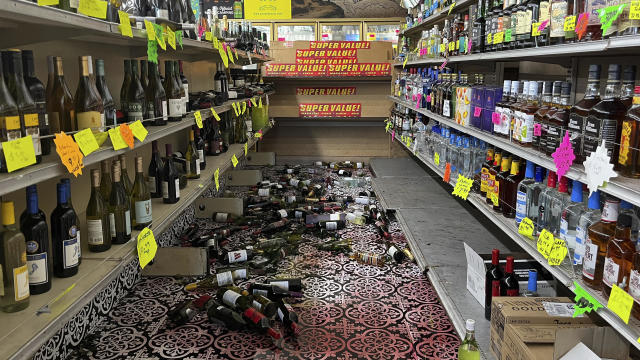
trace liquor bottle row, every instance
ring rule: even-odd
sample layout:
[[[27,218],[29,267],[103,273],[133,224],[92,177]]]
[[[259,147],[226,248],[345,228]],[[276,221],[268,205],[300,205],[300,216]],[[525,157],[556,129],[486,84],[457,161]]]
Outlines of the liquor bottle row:
[[[593,0],[574,2],[562,0],[556,1],[526,0],[480,0],[475,4],[470,6],[468,12],[463,15],[458,13],[445,20],[442,30],[436,24],[430,29],[422,31],[421,37],[417,43],[412,43],[410,38],[405,37],[400,58],[408,56],[410,61],[428,57],[433,58],[496,51],[572,43],[573,42],[598,40],[615,36],[635,35],[639,33],[640,20],[630,18],[631,1],[626,0],[610,4]],[[623,5],[622,10],[608,27],[602,25],[599,10],[612,5]],[[408,26],[421,23],[420,19],[425,18],[426,10],[431,11],[432,6],[428,0],[418,5],[418,10],[414,8],[414,15],[407,18]],[[575,26],[582,21],[585,26]],[[420,51],[412,52],[416,47]],[[434,1],[439,4],[444,2]]]
[[[224,42],[236,49],[245,51],[249,53],[253,53],[260,54],[264,56],[268,56],[269,50],[269,42],[267,38],[267,33],[263,32],[252,26],[252,22],[244,20],[236,21],[229,21],[226,14],[219,18],[219,6],[213,6],[212,9],[207,11],[208,18],[206,24],[208,25],[207,29],[211,32],[212,36]],[[240,19],[242,16],[242,9],[240,9]]]
[[[638,108],[640,101],[640,86],[635,87],[636,67],[611,64],[608,69],[604,93],[601,97],[601,65],[590,65],[584,98],[572,105],[570,101],[572,83],[561,81],[543,81],[505,80],[503,88],[483,84],[483,75],[476,75],[474,83],[470,83],[466,74],[454,74],[429,68],[406,70],[396,83],[395,94],[411,102],[415,102],[416,106],[455,120],[458,124],[475,127],[506,139],[515,144],[526,147],[532,147],[548,155],[556,151],[568,130],[576,163],[581,163],[604,141],[607,152],[619,175],[636,178],[640,177],[640,137],[637,127],[640,116]]]

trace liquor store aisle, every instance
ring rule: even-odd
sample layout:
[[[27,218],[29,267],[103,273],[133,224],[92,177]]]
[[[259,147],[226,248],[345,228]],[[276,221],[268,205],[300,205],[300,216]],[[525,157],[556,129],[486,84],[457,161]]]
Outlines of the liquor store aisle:
[[[265,227],[235,228],[236,232],[220,243],[219,252],[225,254],[225,250],[254,249],[244,253],[249,261],[235,264],[233,279],[239,266],[249,263],[248,276],[235,282],[239,288],[255,292],[258,283],[267,283],[272,279],[288,279],[285,302],[290,303],[288,320],[273,323],[275,333],[261,333],[260,328],[242,326],[235,330],[236,321],[212,310],[208,295],[228,305],[227,298],[211,282],[201,281],[195,291],[186,291],[184,286],[196,280],[173,277],[143,277],[132,290],[115,305],[109,315],[91,323],[92,330],[78,346],[68,350],[71,359],[255,359],[456,359],[460,339],[455,328],[430,281],[402,250],[409,248],[400,223],[374,210],[375,199],[364,194],[371,190],[369,169],[353,169],[354,177],[345,177],[326,167],[306,164],[302,166],[261,167],[263,184],[280,182],[286,177],[294,180],[306,178],[313,184],[326,184],[326,197],[338,202],[350,196],[359,201],[349,203],[347,217],[337,221],[338,232],[306,227],[299,231],[292,220],[279,229],[273,222]],[[433,234],[432,242],[452,244],[464,238],[463,230],[455,231],[441,224],[453,214],[462,217],[463,209],[431,179],[423,175],[430,192],[420,199],[427,205],[447,207],[447,217],[434,211],[423,219],[422,228],[429,226],[425,234]],[[182,246],[222,228],[230,229],[229,224],[216,223],[210,218],[193,220],[199,231],[183,239]],[[488,248],[498,242],[479,224],[469,220],[466,231],[475,235],[473,241],[486,240]],[[248,187],[227,187],[224,197],[243,197],[251,205],[253,188]],[[276,253],[268,256],[275,262],[263,264],[252,253],[268,254],[269,241],[276,241],[287,239],[288,245],[278,244]],[[252,205],[248,207],[242,220],[235,219],[236,224],[251,224]],[[212,274],[221,274],[226,261],[219,257],[212,269]],[[254,240],[257,231],[274,235],[268,240]],[[364,221],[371,214],[389,224]],[[399,252],[385,262],[384,255],[391,248]],[[289,200],[296,193],[295,186],[282,195]],[[424,251],[438,251],[427,243]],[[282,320],[282,312],[277,313],[274,318]],[[270,292],[267,296],[274,299],[278,296]],[[442,268],[449,272],[454,264]],[[213,281],[220,282],[222,278],[214,276]],[[430,258],[431,254],[424,252],[423,257]],[[408,189],[397,194],[410,194]],[[302,279],[300,288],[295,279]],[[270,313],[265,304],[263,313]]]

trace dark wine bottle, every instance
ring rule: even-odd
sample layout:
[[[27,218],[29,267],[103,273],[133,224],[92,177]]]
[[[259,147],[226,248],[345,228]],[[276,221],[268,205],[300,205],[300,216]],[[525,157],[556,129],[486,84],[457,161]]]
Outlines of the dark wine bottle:
[[[118,122],[125,122],[128,118],[127,112],[128,108],[127,102],[129,97],[128,93],[131,86],[132,81],[131,70],[131,60],[125,58],[124,63],[124,76],[123,83],[121,87],[120,96],[120,108],[124,118]]]
[[[25,204],[29,204],[30,193],[36,193],[37,196],[37,185],[33,184],[35,185],[30,185],[26,187],[25,191],[26,197]],[[22,228],[24,223],[27,218],[28,214],[28,207],[25,209],[21,215],[19,220],[20,228]],[[39,215],[44,218],[46,222],[46,217],[44,213],[40,208],[39,211]]]
[[[223,67],[222,63],[217,63],[216,67],[217,70],[214,76],[214,91],[220,93],[222,97],[223,101],[227,101],[229,99],[228,92],[228,80]]]
[[[185,172],[188,179],[196,179],[200,178],[200,163],[199,154],[196,148],[194,132],[193,130],[189,130],[189,141],[187,145],[187,149],[185,153],[185,168]]]
[[[180,182],[178,172],[173,162],[173,153],[171,144],[165,144],[166,150],[166,157],[164,160],[164,165],[162,175],[162,194],[164,203],[177,203],[180,198]]]
[[[40,212],[37,193],[36,191],[28,191],[27,212],[27,216],[21,224],[21,232],[25,235],[27,254],[27,261],[29,276],[29,287],[30,293],[34,295],[44,293],[50,290],[51,286],[52,267],[51,256],[49,245],[49,237],[48,228],[45,217]]]
[[[21,137],[21,129],[18,108],[5,83],[2,61],[0,61],[0,138],[1,142],[18,139]],[[7,169],[4,155],[0,147],[0,172],[7,172]]]
[[[77,217],[74,211],[68,202],[68,196],[66,185],[58,182],[57,187],[57,206],[53,211],[51,215],[51,229],[53,264],[54,276],[63,278],[72,276],[78,273],[80,247],[77,236],[78,228]]]
[[[41,81],[35,75],[33,50],[22,50],[22,60],[24,71],[24,81],[35,103],[38,116],[40,136],[46,136],[51,134],[49,126],[48,117],[46,111],[46,99],[45,88]],[[51,151],[52,139],[41,139],[42,155],[48,155]]]
[[[186,108],[186,104],[188,100],[188,94],[186,93],[180,76],[179,69],[178,61],[173,61],[173,74],[174,76],[180,92],[181,102],[181,109],[182,117],[183,117],[187,114]]]
[[[131,68],[131,83],[127,95],[127,122],[133,122],[139,120],[143,120],[143,111],[146,107],[145,93],[140,81],[139,77],[137,61],[135,60],[130,60]]]
[[[131,207],[133,211],[132,219],[134,229],[141,230],[151,225],[152,219],[152,206],[151,197],[147,185],[144,178],[142,157],[136,157],[136,170],[135,179],[132,190],[131,199]]]
[[[500,296],[501,291],[500,288],[501,287],[500,282],[503,276],[499,263],[499,249],[492,249],[492,262],[489,268],[486,273],[485,284],[485,318],[490,321],[491,313],[491,301],[493,296]]]
[[[47,98],[47,110],[51,133],[55,134],[62,131],[68,132],[77,130],[75,127],[75,123],[74,100],[66,83],[64,76],[63,66],[61,57],[54,57],[54,78],[51,91],[52,95]]]
[[[266,282],[273,286],[279,287],[283,290],[287,291],[302,292],[302,282],[300,278],[293,278],[291,279],[276,279],[270,280]]]
[[[108,160],[101,160],[101,174],[100,191],[105,202],[108,203],[110,197],[112,180],[110,174],[110,166]]]
[[[167,100],[165,91],[161,82],[160,81],[158,73],[158,65],[153,63],[148,63],[149,71],[149,83],[146,90],[147,114],[145,118],[150,119],[149,123],[152,125],[159,126],[166,125],[168,119]]]
[[[112,163],[112,174],[113,182],[111,186],[111,193],[109,199],[109,213],[110,229],[112,240],[112,244],[123,244],[130,240],[131,236],[130,202],[121,181],[121,175],[120,162],[117,160]]]
[[[298,323],[298,316],[291,305],[285,302],[282,298],[278,303],[277,315],[280,320],[285,326],[285,327],[295,335],[299,333],[300,329]]]
[[[158,149],[158,145],[156,139],[152,143],[152,154],[151,159],[148,170],[147,186],[149,190],[150,194],[152,198],[162,198],[163,196],[162,186],[163,162]]]
[[[148,64],[147,60],[140,60],[140,81],[145,93],[147,89],[149,84],[148,71]]]
[[[181,92],[175,77],[173,73],[173,61],[165,61],[165,76],[164,89],[167,97],[168,107],[169,121],[180,121],[182,118],[182,103]]]
[[[117,125],[117,119],[116,108],[115,103],[108,87],[105,77],[104,60],[102,59],[96,59],[96,86],[100,95],[102,99],[105,121],[105,126],[113,126]]]
[[[500,289],[500,296],[519,296],[519,287],[517,275],[514,272],[514,257],[508,256],[506,260],[505,275],[501,282]]]
[[[54,56],[49,55],[48,57],[47,55],[47,63],[48,75],[46,88],[45,93],[45,99],[50,99],[52,95],[53,91],[54,79],[55,79],[54,70],[55,65],[54,62]]]
[[[118,156],[118,159],[120,163],[121,171],[121,181],[125,191],[125,192],[128,198],[129,196],[130,198],[132,190],[133,186],[129,176],[128,175],[126,164],[126,155],[122,154]]]
[[[235,310],[244,310],[250,307],[251,299],[243,293],[243,292],[240,288],[233,286],[218,289],[216,296],[218,301],[227,306]]]
[[[230,330],[241,330],[246,328],[247,324],[243,318],[240,314],[216,302],[213,299],[208,302],[212,305],[208,307],[207,314],[210,321],[216,320],[220,321]]]
[[[182,60],[178,60],[179,66],[179,74],[180,80],[182,84],[182,88],[184,89],[185,97],[184,96],[185,106],[185,112],[189,112],[191,111],[189,103],[189,86],[188,81],[186,77],[183,72],[183,64]]]
[[[76,233],[78,244],[78,260],[79,266],[82,262],[82,250],[81,233],[79,217],[77,215],[78,213],[73,206],[71,186],[70,179],[68,178],[62,178],[60,182],[65,186],[66,190],[67,197],[67,201],[69,206],[73,211],[76,215],[77,232]]]
[[[196,127],[195,132],[195,143],[198,156],[200,163],[200,170],[205,170],[206,168],[206,159],[205,155],[206,151],[206,144],[199,128]]]
[[[111,242],[110,223],[108,205],[105,201],[100,191],[100,171],[94,168],[91,172],[91,196],[86,210],[87,232],[87,239],[89,251],[94,252],[102,252],[111,248]]]

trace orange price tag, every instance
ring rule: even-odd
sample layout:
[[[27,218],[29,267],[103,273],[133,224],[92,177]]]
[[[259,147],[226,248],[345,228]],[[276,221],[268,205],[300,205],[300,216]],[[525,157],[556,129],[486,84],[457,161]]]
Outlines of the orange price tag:
[[[74,141],[72,137],[62,132],[60,133],[56,133],[54,140],[56,146],[56,150],[62,162],[66,167],[69,173],[70,173],[77,177],[77,176],[82,174],[82,168],[84,167],[82,159],[84,157],[80,150],[79,145]]]
[[[134,148],[134,142],[133,133],[131,129],[128,124],[124,123],[126,124],[121,124],[119,127],[121,136],[127,145],[132,149]]]
[[[444,182],[449,183],[450,179],[451,165],[450,163],[446,163],[443,179]]]

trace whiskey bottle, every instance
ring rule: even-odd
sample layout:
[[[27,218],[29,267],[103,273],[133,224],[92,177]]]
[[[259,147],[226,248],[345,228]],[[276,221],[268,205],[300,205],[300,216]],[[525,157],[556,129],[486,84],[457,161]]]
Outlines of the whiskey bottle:
[[[542,124],[541,131],[542,137],[546,138],[548,135],[550,120],[551,116],[553,116],[558,109],[558,105],[560,104],[562,84],[562,81],[554,81],[552,87],[552,98],[550,106],[547,110],[542,117],[541,126]],[[548,141],[542,140],[545,145],[544,149],[539,150],[546,154],[550,154],[555,151],[555,148],[551,148]]]
[[[602,213],[601,220],[588,227],[585,245],[585,252],[583,262],[583,269],[582,278],[585,283],[592,288],[600,290],[602,282],[604,263],[607,250],[607,245],[615,233],[616,223],[618,218],[619,204],[619,200],[612,198],[607,198]]]
[[[508,110],[508,105],[510,97],[510,91],[512,84],[512,80],[504,80],[502,99],[497,103],[496,103],[494,112],[498,114],[500,119],[498,124],[493,124],[493,133],[501,137],[508,137],[509,133],[510,123],[510,115],[507,114]]]
[[[636,65],[628,65],[623,68],[622,81],[621,100],[624,104],[628,110],[633,104],[634,89],[635,85],[636,69]]]
[[[509,105],[511,117],[511,122],[510,120],[512,131],[511,138],[513,142],[519,143],[522,136],[521,131],[522,122],[523,116],[522,108],[526,106],[529,88],[530,81],[522,81],[522,92],[518,92],[516,101]]]
[[[486,199],[487,204],[492,204],[491,195],[494,192],[496,175],[500,168],[502,161],[502,155],[501,150],[497,149],[494,154],[493,163],[488,169],[486,191]]]
[[[587,239],[587,232],[589,227],[600,220],[601,216],[599,191],[595,191],[589,196],[586,210],[579,218],[576,228],[576,235],[575,239],[576,245],[573,263],[577,265],[574,269],[577,276],[582,277],[583,262],[585,251],[585,246]]]
[[[550,156],[560,145],[565,134],[568,129],[568,125],[571,105],[570,105],[569,101],[571,89],[571,84],[568,82],[562,82],[561,94],[560,99],[560,103],[556,104],[556,109],[552,115],[548,116],[547,126],[546,147],[545,153]]]
[[[618,160],[619,172],[622,176],[636,178],[640,178],[640,120],[640,86],[636,86],[634,92],[633,105],[630,107],[622,124]]]
[[[534,130],[534,116],[539,107],[539,87],[541,87],[541,82],[529,81],[528,85],[528,94],[526,103],[521,107],[520,112],[519,140],[520,145],[527,147],[532,147]]]
[[[538,150],[544,152],[546,148],[546,140],[547,142],[546,134],[543,133],[542,129],[544,124],[543,120],[544,116],[551,106],[552,102],[552,81],[544,81],[543,83],[541,99],[540,106],[536,112],[534,116],[534,128],[538,126],[541,130],[541,134],[537,137],[534,133],[533,143],[533,147]]]
[[[602,284],[604,298],[609,298],[612,286],[615,285],[626,291],[628,286],[633,257],[635,250],[635,244],[631,239],[631,216],[627,214],[620,214],[616,225],[615,234],[610,240],[606,247],[606,256],[604,260]]]
[[[584,137],[586,134],[585,129],[586,119],[592,107],[600,102],[600,77],[601,65],[590,65],[588,71],[587,86],[585,93],[584,98],[576,103],[570,110],[568,127],[572,141],[572,146],[576,157],[573,163],[582,163],[586,157],[583,148]]]

